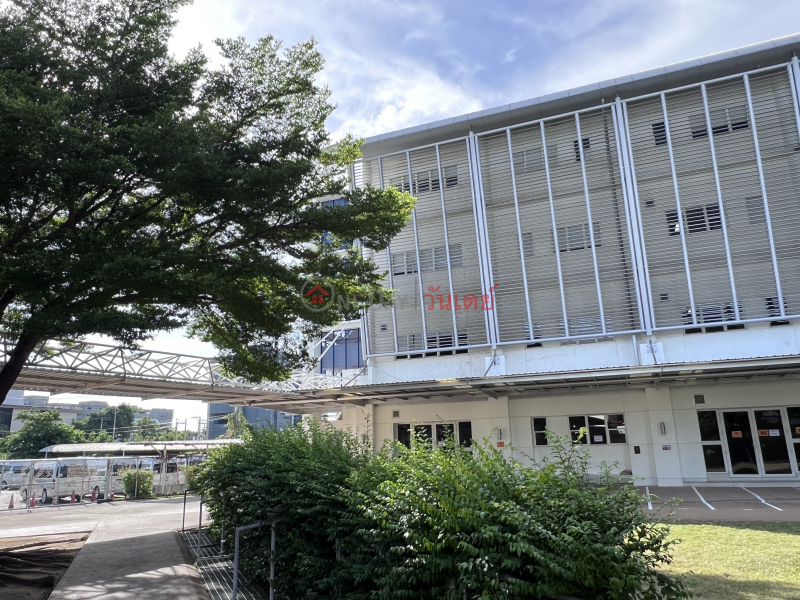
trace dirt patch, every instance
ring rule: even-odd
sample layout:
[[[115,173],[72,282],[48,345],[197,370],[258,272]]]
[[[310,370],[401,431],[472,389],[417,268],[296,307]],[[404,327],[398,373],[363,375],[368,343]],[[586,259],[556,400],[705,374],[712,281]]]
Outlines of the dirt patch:
[[[33,536],[0,539],[0,596],[5,600],[46,600],[88,538],[89,532],[77,532],[65,534]]]

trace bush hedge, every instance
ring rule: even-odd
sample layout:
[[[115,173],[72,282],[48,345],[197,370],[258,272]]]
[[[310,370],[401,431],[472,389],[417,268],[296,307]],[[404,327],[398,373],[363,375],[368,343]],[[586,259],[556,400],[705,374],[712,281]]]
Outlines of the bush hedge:
[[[671,600],[691,597],[682,581],[662,575],[659,568],[672,562],[672,542],[667,540],[669,527],[643,513],[640,498],[633,486],[617,483],[605,467],[598,480],[590,481],[586,447],[551,435],[552,459],[530,468],[506,458],[488,442],[464,449],[451,441],[443,448],[433,448],[423,440],[415,440],[410,449],[388,443],[380,453],[373,453],[366,440],[328,427],[313,424],[282,431],[257,431],[244,443],[215,450],[198,471],[196,482],[208,500],[215,528],[224,523],[226,531],[258,521],[277,521],[275,597],[290,599],[342,598],[347,600],[432,598],[479,599],[557,598],[566,594],[592,600]],[[270,532],[266,527],[242,533],[240,562],[260,583],[269,582]]]
[[[148,470],[136,469],[126,469],[122,474],[123,487],[126,498],[141,497],[147,498],[152,496],[153,488],[153,472]]]

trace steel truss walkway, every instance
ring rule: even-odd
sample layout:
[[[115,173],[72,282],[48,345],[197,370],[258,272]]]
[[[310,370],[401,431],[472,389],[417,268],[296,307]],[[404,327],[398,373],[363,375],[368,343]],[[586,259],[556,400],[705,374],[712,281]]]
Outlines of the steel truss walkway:
[[[67,342],[58,340],[50,340],[39,345],[29,358],[14,387],[18,389],[46,391],[53,393],[73,393],[139,397],[143,399],[164,398],[185,399],[251,405],[303,413],[317,405],[315,400],[308,397],[308,392],[319,389],[341,388],[344,383],[342,377],[297,371],[288,381],[251,384],[241,379],[225,376],[218,360],[151,350],[135,350],[104,344]],[[14,337],[0,332],[0,367],[4,364],[16,341]]]

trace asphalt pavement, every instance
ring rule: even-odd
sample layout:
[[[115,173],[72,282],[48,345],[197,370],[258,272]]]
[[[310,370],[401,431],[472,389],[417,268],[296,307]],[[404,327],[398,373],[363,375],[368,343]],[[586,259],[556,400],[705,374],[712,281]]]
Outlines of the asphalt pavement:
[[[188,552],[176,531],[181,529],[183,502],[181,498],[38,507],[30,511],[21,510],[0,512],[0,538],[80,532],[90,532],[89,538],[50,596],[50,600],[93,600],[97,599],[130,600],[205,600],[208,594]],[[187,526],[197,527],[199,502],[195,497],[188,500],[186,514]]]
[[[684,521],[765,521],[800,522],[800,487],[702,487],[698,486],[678,487],[663,487],[652,486],[638,488],[643,496],[643,503],[646,509],[655,513],[664,514],[672,510],[674,519]]]

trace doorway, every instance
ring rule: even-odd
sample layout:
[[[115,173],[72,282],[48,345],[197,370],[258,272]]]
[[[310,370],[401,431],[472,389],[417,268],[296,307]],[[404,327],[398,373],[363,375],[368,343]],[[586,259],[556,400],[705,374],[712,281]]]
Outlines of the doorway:
[[[785,427],[785,417],[779,409],[721,411],[730,462],[731,476],[760,476],[789,475],[793,473]]]

